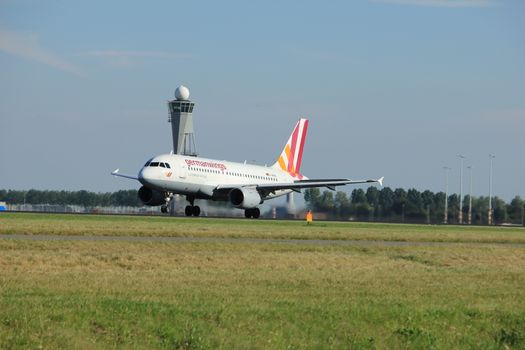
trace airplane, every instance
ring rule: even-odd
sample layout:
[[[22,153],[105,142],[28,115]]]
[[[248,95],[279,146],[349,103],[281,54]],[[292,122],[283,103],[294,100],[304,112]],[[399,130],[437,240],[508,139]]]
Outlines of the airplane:
[[[283,150],[275,163],[270,166],[263,166],[175,154],[162,154],[149,159],[140,170],[137,176],[122,174],[117,168],[111,175],[138,180],[142,185],[138,192],[138,197],[145,205],[154,206],[160,205],[163,213],[167,213],[169,203],[175,194],[184,195],[189,203],[185,208],[185,216],[200,216],[200,207],[193,204],[196,199],[230,202],[234,207],[245,210],[245,218],[259,218],[260,212],[259,205],[268,200],[307,188],[324,187],[335,191],[335,187],[349,184],[378,183],[382,186],[384,176],[378,179],[362,180],[353,180],[344,178],[328,179],[310,179],[300,173],[301,164],[308,126],[308,119],[303,118],[298,121]]]

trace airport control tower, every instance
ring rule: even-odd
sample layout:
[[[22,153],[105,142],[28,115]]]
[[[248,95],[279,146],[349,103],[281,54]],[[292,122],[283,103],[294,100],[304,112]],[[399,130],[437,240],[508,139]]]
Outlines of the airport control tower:
[[[168,122],[172,123],[173,149],[173,153],[177,154],[193,156],[197,155],[195,146],[195,142],[193,126],[193,119],[192,112],[195,104],[189,100],[190,93],[188,88],[181,85],[175,91],[175,100],[168,101],[169,117]]]

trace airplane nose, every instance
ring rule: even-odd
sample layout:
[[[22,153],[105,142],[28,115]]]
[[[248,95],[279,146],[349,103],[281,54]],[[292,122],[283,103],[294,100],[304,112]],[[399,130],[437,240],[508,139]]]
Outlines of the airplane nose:
[[[146,169],[144,166],[140,171],[138,175],[138,181],[144,185],[146,184]]]

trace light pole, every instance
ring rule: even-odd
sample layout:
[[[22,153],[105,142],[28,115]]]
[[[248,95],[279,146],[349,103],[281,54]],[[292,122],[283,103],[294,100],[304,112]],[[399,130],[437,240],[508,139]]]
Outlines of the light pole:
[[[469,169],[470,173],[470,184],[469,199],[469,203],[468,220],[468,224],[471,225],[472,223],[472,166],[468,166],[467,168]]]
[[[490,163],[489,182],[489,200],[488,219],[488,225],[492,225],[493,221],[492,199],[492,178],[493,164],[493,160],[496,156],[492,154],[489,154]]]
[[[462,187],[462,177],[463,161],[465,158],[466,157],[460,154],[458,156],[460,159],[460,199],[459,207],[458,220],[459,224],[463,224],[463,219],[462,202],[463,198]]]
[[[448,172],[452,169],[446,166],[442,168],[445,170],[445,199],[444,216],[443,223],[446,224],[448,223]]]

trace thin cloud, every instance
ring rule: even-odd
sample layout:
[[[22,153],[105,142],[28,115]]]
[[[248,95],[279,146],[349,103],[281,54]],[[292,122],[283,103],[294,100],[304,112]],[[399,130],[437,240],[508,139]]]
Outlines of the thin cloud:
[[[83,54],[87,56],[106,57],[122,57],[131,58],[135,57],[156,58],[184,58],[188,56],[184,55],[181,55],[173,53],[162,52],[158,51],[91,51]]]
[[[495,3],[491,0],[369,0],[373,2],[378,2],[397,5],[407,5],[420,6],[443,7],[450,7],[454,8],[465,7],[486,7],[491,6]]]
[[[54,53],[46,49],[40,45],[37,35],[32,33],[24,33],[4,31],[0,31],[0,51],[19,57],[46,65],[56,69],[80,76],[85,76],[81,69]]]
[[[525,108],[517,108],[515,109],[505,109],[487,112],[482,114],[482,118],[488,121],[494,122],[505,123],[525,123]]]
[[[118,68],[128,68],[134,65],[138,59],[182,59],[190,57],[189,55],[158,51],[131,51],[109,50],[107,51],[90,51],[79,55],[82,56],[89,56],[103,59],[104,60],[111,65]]]

